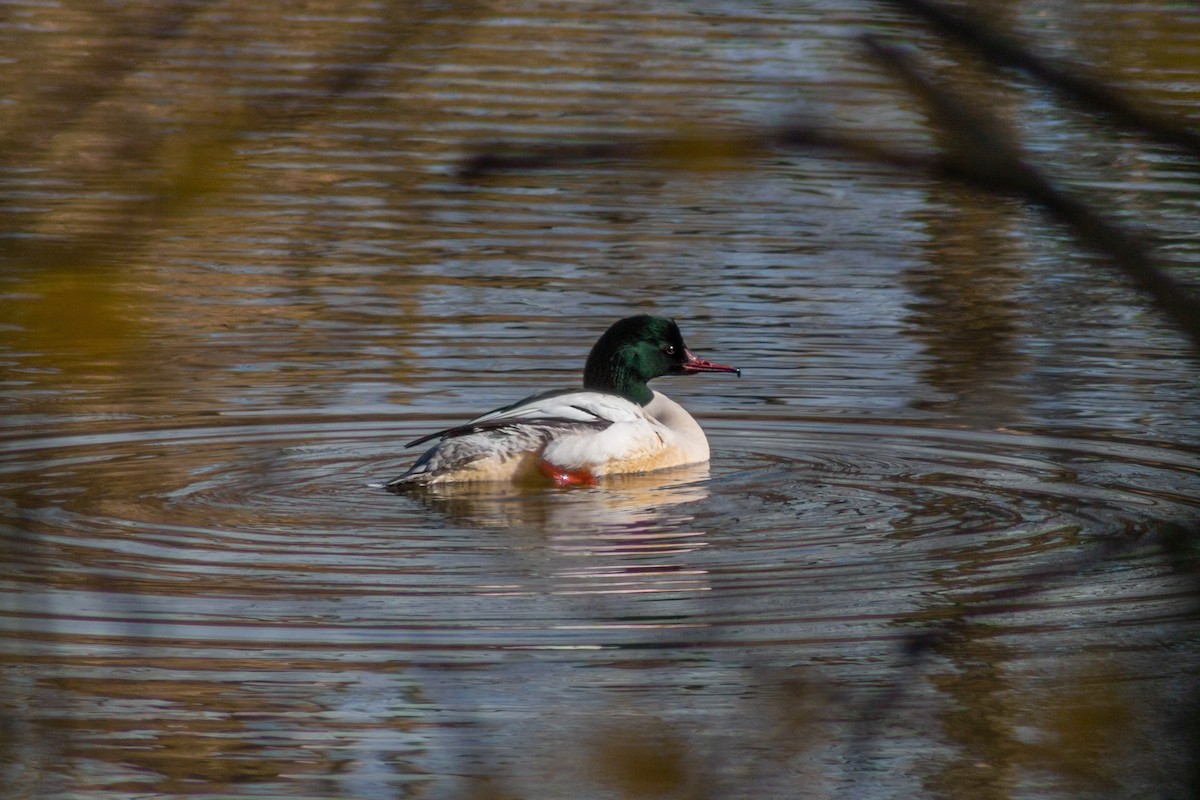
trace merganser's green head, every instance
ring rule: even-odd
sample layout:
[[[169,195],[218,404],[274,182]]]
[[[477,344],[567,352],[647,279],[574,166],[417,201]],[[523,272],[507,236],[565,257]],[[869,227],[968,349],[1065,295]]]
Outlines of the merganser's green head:
[[[646,383],[652,379],[668,375],[683,375],[707,372],[741,373],[738,369],[698,358],[688,351],[675,320],[647,315],[640,315],[617,321],[603,334],[591,350],[584,369],[584,388],[619,395],[642,406],[651,402],[653,394]]]

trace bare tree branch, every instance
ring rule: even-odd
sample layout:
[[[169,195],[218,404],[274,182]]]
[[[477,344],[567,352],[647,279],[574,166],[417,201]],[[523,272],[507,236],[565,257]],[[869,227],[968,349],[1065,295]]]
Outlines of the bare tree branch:
[[[1086,109],[1104,114],[1121,126],[1144,134],[1163,143],[1188,150],[1195,156],[1200,156],[1200,132],[1169,112],[1152,107],[1143,100],[1135,101],[1125,93],[1107,84],[1078,64],[1060,64],[1033,53],[1014,37],[998,32],[967,13],[950,11],[942,5],[928,0],[878,0],[884,4],[898,8],[924,20],[939,33],[965,45],[994,66],[1020,70],[1043,82],[1065,99]]]
[[[937,85],[924,76],[904,51],[874,39],[866,39],[867,45],[879,60],[898,75],[929,106],[936,121],[942,124],[959,145],[948,156],[950,164],[937,170],[941,176],[969,183],[985,190],[1012,195],[1041,207],[1072,230],[1083,244],[1109,256],[1115,266],[1190,338],[1195,348],[1200,352],[1200,298],[1157,263],[1146,240],[1110,220],[1076,195],[1057,186],[1024,159],[1012,138],[1001,133],[997,123],[973,111],[966,101],[945,87]]]

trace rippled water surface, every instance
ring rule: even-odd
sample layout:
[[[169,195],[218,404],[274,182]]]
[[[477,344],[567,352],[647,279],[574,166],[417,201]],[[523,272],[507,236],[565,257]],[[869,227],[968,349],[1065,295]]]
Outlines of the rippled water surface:
[[[462,153],[488,139],[543,141],[775,122],[805,113],[910,147],[930,139],[918,106],[859,52],[856,36],[867,30],[903,37],[1005,117],[1049,171],[1120,219],[1152,232],[1185,272],[1200,263],[1194,164],[1106,130],[1008,77],[991,83],[916,24],[867,5],[770,3],[626,5],[501,4],[269,6],[113,4],[105,13],[27,3],[0,20],[13,107],[60,109],[14,117],[7,134],[27,156],[4,158],[2,316],[0,660],[0,797],[888,797],[1011,798],[1186,796],[1192,778],[1200,655],[1194,557],[1170,533],[1200,517],[1200,382],[1190,346],[1087,250],[1020,205],[839,160],[785,152],[728,170],[604,165],[465,184],[454,178]],[[402,443],[547,387],[574,384],[591,343],[614,319],[647,310],[677,317],[692,350],[744,372],[657,381],[702,421],[713,449],[712,463],[566,490],[495,485],[393,496],[377,487],[416,457]],[[1014,7],[1009,23],[1063,57],[1081,51],[1151,99],[1196,118],[1200,12],[1088,2]],[[116,56],[105,47],[154,22],[158,35]],[[120,73],[101,91],[87,75]]]

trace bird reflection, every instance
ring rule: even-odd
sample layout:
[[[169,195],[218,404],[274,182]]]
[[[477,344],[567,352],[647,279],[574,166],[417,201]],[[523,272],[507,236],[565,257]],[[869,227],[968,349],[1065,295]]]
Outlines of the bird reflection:
[[[448,521],[472,527],[509,530],[514,534],[540,537],[556,557],[551,592],[558,594],[594,594],[702,591],[708,588],[704,578],[708,571],[685,557],[707,545],[707,531],[696,528],[690,506],[709,497],[709,465],[705,463],[642,474],[609,477],[598,487],[571,489],[514,485],[507,483],[449,484],[405,497],[418,499]]]

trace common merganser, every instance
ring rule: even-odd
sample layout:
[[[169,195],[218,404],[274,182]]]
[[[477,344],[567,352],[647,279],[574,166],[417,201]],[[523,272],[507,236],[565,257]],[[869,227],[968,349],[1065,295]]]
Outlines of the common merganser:
[[[417,486],[457,482],[548,480],[558,485],[592,485],[603,475],[645,472],[708,461],[710,452],[705,433],[684,407],[646,385],[649,380],[662,376],[712,372],[741,374],[739,369],[697,358],[687,349],[675,320],[641,314],[615,322],[592,347],[584,369],[583,388],[543,392],[478,417],[464,424],[410,441],[408,447],[439,439],[408,471],[384,485],[393,492]]]

